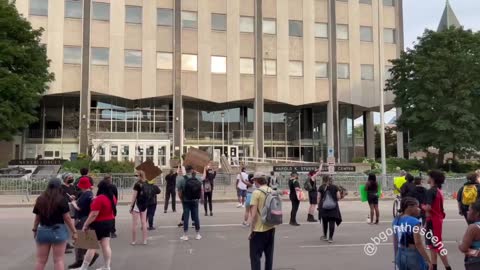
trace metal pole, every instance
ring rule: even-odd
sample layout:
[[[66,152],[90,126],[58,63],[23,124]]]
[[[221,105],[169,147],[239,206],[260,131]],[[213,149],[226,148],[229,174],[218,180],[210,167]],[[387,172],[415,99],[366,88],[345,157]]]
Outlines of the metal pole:
[[[63,147],[64,131],[64,97],[62,97],[62,104],[61,121],[61,143],[60,154],[60,158],[63,159]]]
[[[383,23],[383,19],[382,8],[383,10],[382,2],[378,1],[378,35],[379,57],[379,80],[380,102],[380,114],[381,128],[380,132],[381,142],[381,152],[382,174],[382,183],[384,188],[386,185],[386,156],[385,133],[385,123],[384,100],[384,67],[383,69],[384,64],[383,27],[382,28]]]

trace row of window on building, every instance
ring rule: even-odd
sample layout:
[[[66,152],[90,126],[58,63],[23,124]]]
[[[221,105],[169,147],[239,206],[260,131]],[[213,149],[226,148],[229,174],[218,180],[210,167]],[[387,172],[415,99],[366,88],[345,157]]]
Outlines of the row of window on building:
[[[109,65],[109,48],[97,48],[93,47],[91,50],[91,61],[93,65]],[[64,63],[69,64],[81,64],[81,59],[82,51],[81,47],[73,47],[69,46],[64,48]],[[131,68],[142,68],[142,52],[133,50],[125,50],[125,66]],[[227,60],[225,56],[211,56],[211,73],[218,74],[225,74],[227,71]],[[182,54],[181,63],[182,70],[194,72],[198,71],[198,56],[193,54]],[[173,53],[165,52],[157,52],[157,69],[166,70],[171,70],[173,67]],[[255,74],[254,62],[254,58],[240,58],[239,64],[240,66],[240,74],[251,75]],[[303,61],[292,61],[289,61],[289,75],[293,77],[302,77],[304,73],[303,70]],[[274,59],[265,59],[263,66],[263,74],[269,76],[273,76],[277,75],[277,61]],[[315,62],[315,78],[327,78],[329,73],[328,68],[328,63],[324,62]],[[361,76],[362,80],[374,80],[374,66],[370,64],[361,64]],[[350,75],[349,63],[339,63],[337,67],[337,77],[340,79],[348,79]],[[387,72],[390,67],[386,67]]]
[[[95,20],[110,21],[110,4],[101,2],[93,2],[92,11],[92,18]],[[70,18],[82,18],[82,1],[65,0],[65,17]],[[138,6],[125,6],[125,19],[126,23],[131,23],[138,24],[142,23],[142,7]],[[162,26],[173,26],[173,9],[157,8],[157,25]],[[211,29],[215,31],[227,31],[227,15],[223,14],[211,13]],[[30,15],[48,16],[48,0],[31,0]],[[182,11],[182,28],[197,29],[198,25],[198,19],[197,12],[186,11]],[[245,16],[241,16],[239,23],[240,32],[247,33],[254,33],[254,17]],[[303,22],[299,20],[289,20],[289,36],[294,37],[303,37]],[[276,35],[277,32],[276,19],[266,17],[263,21],[263,34]],[[317,22],[314,27],[315,38],[328,38],[328,24]],[[370,26],[361,26],[360,31],[360,37],[362,41],[373,42],[373,28]],[[344,40],[348,40],[349,36],[348,25],[344,24],[337,24],[337,39]],[[387,43],[395,43],[395,29],[384,28],[384,41]]]

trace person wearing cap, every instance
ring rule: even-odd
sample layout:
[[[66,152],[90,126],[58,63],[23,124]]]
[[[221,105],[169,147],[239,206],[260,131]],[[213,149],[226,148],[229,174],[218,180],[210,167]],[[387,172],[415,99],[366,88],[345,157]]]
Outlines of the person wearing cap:
[[[52,250],[53,256],[53,269],[64,269],[64,255],[70,230],[72,240],[75,241],[78,237],[77,231],[70,216],[68,202],[65,198],[62,191],[62,184],[61,180],[57,178],[53,178],[48,183],[46,190],[37,198],[33,211],[35,217],[32,230],[34,238],[36,242],[37,249],[36,254],[36,261],[35,270],[42,270],[46,268],[50,251]]]
[[[256,172],[253,177],[254,182],[257,188],[252,194],[250,202],[250,217],[252,221],[251,232],[249,238],[249,248],[251,267],[252,270],[261,270],[261,258],[264,253],[265,255],[265,270],[273,270],[274,241],[275,237],[275,226],[268,225],[262,222],[262,219],[259,213],[264,207],[267,194],[273,191],[271,188],[267,186],[267,182],[266,175],[261,172]]]
[[[90,213],[90,206],[93,200],[94,196],[92,190],[92,186],[88,178],[81,178],[76,187],[80,190],[79,198],[75,201],[71,202],[76,211],[75,218],[75,226],[77,230],[81,230]],[[67,268],[72,269],[81,267],[87,250],[85,249],[75,248],[75,262]],[[96,253],[90,265],[91,266],[95,262],[99,255]]]
[[[300,201],[298,197],[297,196],[297,192],[301,190],[300,185],[298,179],[298,174],[296,171],[292,171],[290,179],[288,184],[289,186],[290,192],[289,197],[291,201],[292,207],[291,213],[290,222],[289,224],[293,226],[301,226],[297,222],[296,218],[300,203]]]

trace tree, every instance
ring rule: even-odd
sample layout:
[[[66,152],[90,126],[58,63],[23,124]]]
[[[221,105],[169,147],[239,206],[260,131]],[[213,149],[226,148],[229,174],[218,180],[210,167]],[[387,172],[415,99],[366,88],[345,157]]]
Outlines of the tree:
[[[24,18],[19,15],[17,10],[12,1],[4,0],[0,0],[0,140],[9,140],[32,123],[36,121],[36,109],[42,96],[48,88],[48,83],[54,79],[53,74],[48,71],[49,65],[49,60],[47,59],[45,46],[40,45],[40,39],[43,29],[33,30],[31,24]]]
[[[480,151],[480,60],[480,33],[475,33],[471,31],[453,27],[444,31],[438,32],[426,30],[422,37],[418,37],[418,44],[400,55],[399,59],[393,60],[392,77],[387,83],[386,91],[392,91],[396,95],[394,102],[397,107],[402,108],[402,114],[397,120],[398,129],[410,132],[410,149],[424,151],[431,147],[438,149],[438,155],[437,166],[443,165],[444,155],[451,152],[455,155]]]
[[[386,156],[389,157],[396,157],[397,155],[397,140],[395,128],[387,127],[385,127],[385,134]],[[380,134],[381,126],[376,124],[375,129],[375,153],[376,157],[380,157],[381,155],[381,138]]]

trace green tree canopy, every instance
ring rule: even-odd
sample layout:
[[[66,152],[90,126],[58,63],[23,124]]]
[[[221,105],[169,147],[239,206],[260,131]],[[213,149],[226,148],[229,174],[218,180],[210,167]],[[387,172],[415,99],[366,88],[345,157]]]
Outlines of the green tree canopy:
[[[17,133],[25,128],[30,124],[36,121],[35,110],[37,108],[42,95],[47,90],[49,82],[53,80],[53,74],[48,71],[49,64],[49,60],[47,59],[45,46],[39,44],[42,30],[33,30],[30,23],[25,19],[19,15],[17,10],[14,4],[7,0],[0,0],[0,140],[9,140]]]
[[[396,97],[394,101],[395,105],[403,110],[401,117],[396,120],[399,129],[410,133],[410,150],[425,150],[432,146],[439,151],[438,164],[443,164],[444,153],[464,154],[480,150],[480,34],[454,27],[444,31],[436,32],[427,30],[422,37],[418,37],[418,44],[404,52],[399,59],[393,60],[392,77],[387,83],[386,91],[393,91]]]

